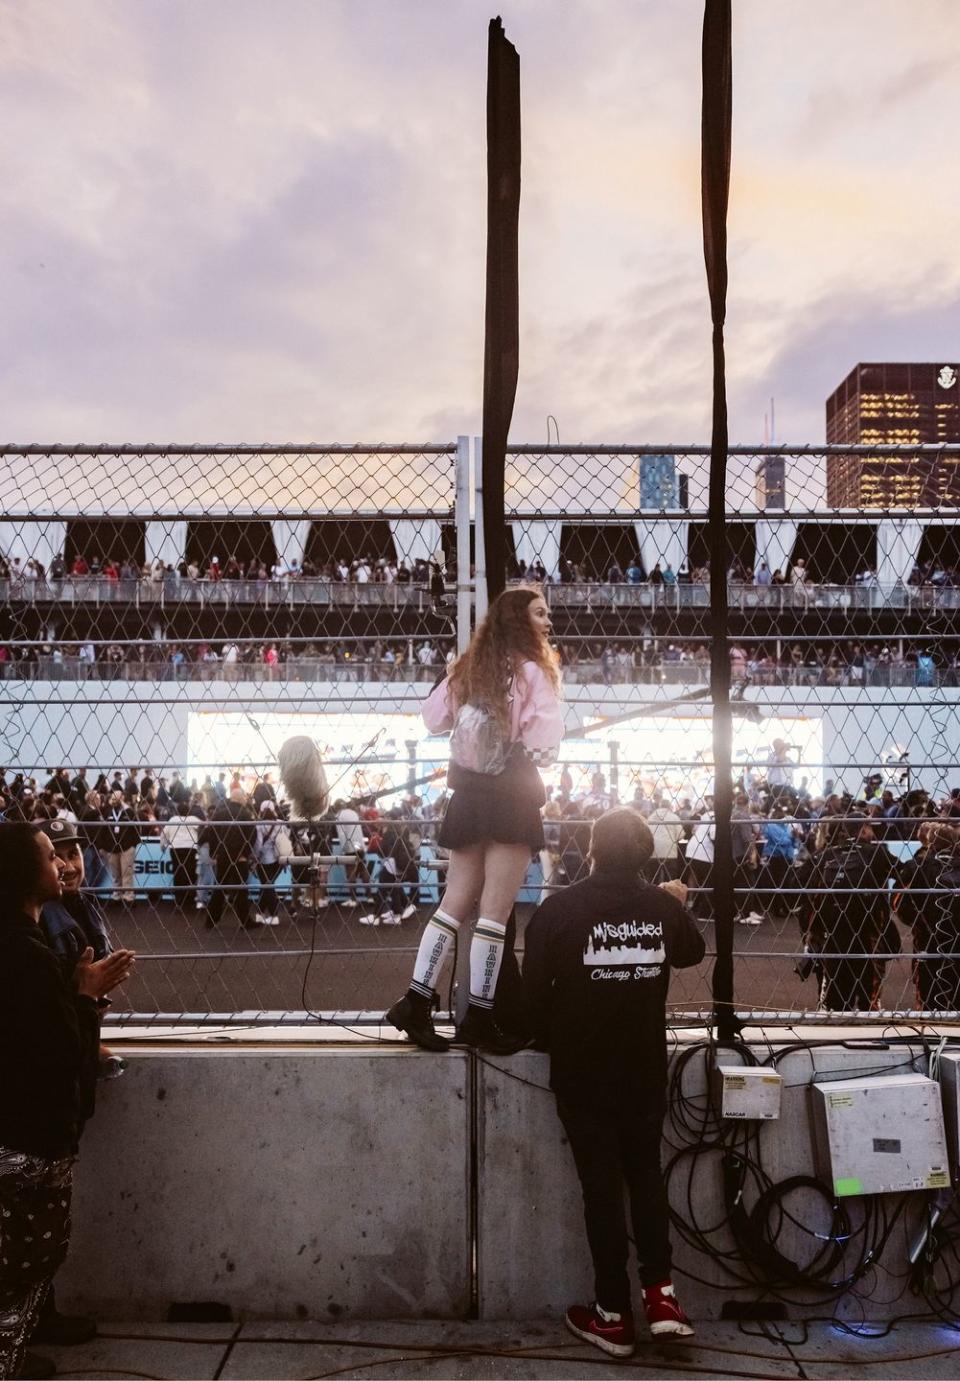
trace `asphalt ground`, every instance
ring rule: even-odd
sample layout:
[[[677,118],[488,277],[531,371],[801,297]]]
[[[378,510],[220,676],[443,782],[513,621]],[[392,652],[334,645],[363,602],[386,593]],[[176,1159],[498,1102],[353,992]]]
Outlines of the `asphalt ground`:
[[[140,956],[133,979],[115,995],[114,1011],[144,1014],[316,1011],[333,1012],[382,1011],[405,990],[422,927],[431,910],[427,906],[399,926],[366,927],[359,922],[369,905],[350,908],[334,903],[315,913],[294,910],[282,901],[279,926],[244,929],[229,908],[216,929],[207,928],[205,911],[181,911],[166,901],[143,900],[106,908],[113,943],[135,949]],[[794,971],[801,945],[797,918],[766,919],[758,926],[735,926],[734,997],[738,1009],[758,1012],[815,1010],[817,982],[812,975],[802,982]],[[670,993],[671,1010],[706,1014],[712,1009],[711,980],[715,939],[713,922],[700,920],[708,955],[697,969],[674,972]],[[913,1006],[908,934],[901,934],[904,953],[888,962],[880,1004],[886,1010],[909,1011]],[[522,953],[523,929],[533,907],[518,907],[518,953]]]
[[[652,1339],[640,1325],[635,1356],[629,1360],[614,1359],[571,1336],[559,1318],[527,1322],[403,1321],[290,1322],[254,1320],[231,1324],[102,1323],[100,1336],[81,1347],[41,1349],[56,1360],[59,1375],[66,1377],[255,1379],[272,1378],[434,1378],[438,1381],[557,1381],[639,1376],[662,1378],[753,1378],[757,1381],[868,1378],[927,1381],[956,1377],[956,1331],[938,1320],[903,1321],[891,1326],[855,1320],[852,1328],[824,1321],[737,1325],[713,1320],[696,1323],[696,1336],[686,1339]]]

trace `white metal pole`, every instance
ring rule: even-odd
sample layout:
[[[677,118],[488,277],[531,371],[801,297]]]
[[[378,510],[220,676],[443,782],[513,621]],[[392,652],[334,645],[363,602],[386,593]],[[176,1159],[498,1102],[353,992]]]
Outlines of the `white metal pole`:
[[[485,616],[487,611],[487,591],[485,545],[483,521],[483,478],[482,455],[482,437],[474,437],[475,546],[475,618],[478,625]]]
[[[471,480],[470,469],[470,448],[468,435],[460,435],[457,439],[457,447],[455,467],[455,516],[457,579],[457,654],[462,654],[468,646],[471,634],[471,615],[472,593],[470,566]]]

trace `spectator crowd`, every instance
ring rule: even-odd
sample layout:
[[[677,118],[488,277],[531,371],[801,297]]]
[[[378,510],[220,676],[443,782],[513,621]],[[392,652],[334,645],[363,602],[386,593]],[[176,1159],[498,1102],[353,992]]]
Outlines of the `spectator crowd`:
[[[909,784],[906,768],[894,786],[890,772],[872,772],[855,795],[827,780],[822,793],[812,794],[805,776],[794,786],[796,767],[787,744],[775,739],[767,762],[744,769],[737,781],[731,828],[738,925],[759,926],[766,920],[797,925],[793,942],[805,955],[795,969],[801,978],[817,977],[819,1008],[832,1011],[877,1010],[886,963],[911,940],[915,1009],[960,1011],[960,787],[939,800]],[[590,831],[593,822],[617,804],[629,804],[645,817],[653,835],[655,852],[647,871],[651,882],[682,878],[692,890],[692,906],[703,921],[711,921],[715,836],[714,797],[670,796],[660,789],[637,786],[632,798],[622,803],[597,771],[586,790],[575,792],[569,769],[564,769],[544,808],[546,845],[541,859],[546,888],[578,881],[587,874]]]
[[[18,590],[40,582],[59,584],[65,581],[99,580],[129,587],[142,583],[176,588],[182,582],[190,586],[201,583],[242,582],[257,584],[311,580],[342,584],[418,585],[428,587],[443,577],[442,564],[439,560],[379,558],[363,555],[350,560],[339,559],[317,564],[305,559],[267,561],[253,558],[245,562],[234,556],[222,562],[217,555],[201,560],[185,559],[175,565],[158,559],[141,563],[132,558],[118,559],[78,553],[68,564],[61,555],[54,556],[48,570],[39,560],[0,556],[0,580],[7,580]]]
[[[419,586],[441,595],[449,578],[441,551],[429,559],[365,554],[322,561],[257,557],[186,557],[177,563],[76,553],[68,562],[63,555],[55,555],[47,568],[39,559],[0,556],[0,580],[9,581],[15,594],[39,583],[58,585],[65,581],[101,581],[131,590],[139,584],[156,585],[172,595],[182,588],[242,583],[251,587],[309,581],[343,585]],[[647,569],[639,553],[623,563],[598,538],[596,554],[590,560],[574,560],[561,554],[554,569],[548,570],[541,559],[508,558],[507,579],[548,585],[595,584],[663,587],[710,584],[710,562],[657,560]],[[807,598],[821,580],[805,556],[772,567],[760,556],[752,566],[741,558],[732,558],[726,577],[731,585],[752,586],[759,592],[785,590]],[[952,589],[960,587],[960,568],[940,558],[915,562],[904,584],[910,588]],[[866,590],[879,588],[877,569],[866,560],[854,562],[839,584]]]
[[[14,679],[277,680],[346,679],[361,681],[431,680],[454,652],[449,638],[334,640],[296,642],[242,638],[219,640],[180,641],[162,637],[137,642],[97,642],[0,644],[0,678]]]
[[[142,841],[155,840],[168,856],[170,885],[178,911],[205,913],[207,927],[217,927],[228,904],[244,928],[279,925],[278,874],[289,865],[293,878],[291,898],[293,909],[322,910],[329,904],[325,890],[330,866],[305,862],[314,855],[337,858],[344,877],[341,904],[351,909],[369,901],[373,910],[360,918],[362,925],[396,924],[414,915],[419,895],[419,851],[425,837],[430,838],[445,802],[442,796],[432,804],[408,793],[395,807],[379,807],[374,796],[357,806],[337,799],[325,818],[307,825],[289,820],[289,806],[278,795],[269,771],[250,783],[239,771],[206,776],[200,785],[175,771],[168,777],[141,768],[94,774],[84,768],[73,774],[63,767],[50,772],[43,784],[25,774],[0,771],[0,822],[33,824],[59,819],[75,828],[83,851],[87,883],[115,904],[131,904],[147,895],[136,887],[136,848]]]
[[[766,761],[743,769],[736,783],[732,835],[739,925],[758,926],[766,919],[797,929],[784,948],[805,954],[796,969],[803,979],[815,974],[823,1010],[869,1010],[877,1008],[886,963],[910,941],[917,1010],[960,1010],[960,786],[939,800],[910,784],[906,769],[872,772],[854,795],[829,781],[815,794],[786,744],[776,739]],[[321,911],[334,902],[351,911],[367,906],[361,925],[398,925],[413,916],[419,900],[422,845],[432,845],[447,795],[337,799],[325,818],[305,827],[293,822],[268,773],[251,780],[234,771],[189,782],[176,770],[169,777],[140,769],[96,774],[56,769],[41,783],[20,773],[0,773],[0,812],[4,821],[66,820],[75,825],[85,854],[87,883],[111,901],[132,903],[137,895],[133,858],[139,841],[152,838],[168,853],[175,904],[184,913],[203,912],[208,926],[219,926],[229,905],[242,926],[279,925],[278,873],[288,866],[289,910]],[[544,810],[546,844],[540,859],[544,892],[582,879],[589,867],[588,849],[591,824],[613,807],[627,803],[644,816],[652,832],[655,852],[647,871],[652,882],[681,878],[692,888],[693,908],[704,923],[711,920],[715,831],[713,797],[641,783],[623,800],[598,770],[576,783],[569,767],[557,767]],[[330,864],[306,861],[336,857],[340,871],[336,897],[328,896]]]
[[[200,680],[351,680],[360,682],[431,681],[455,653],[451,637],[308,641],[244,639],[178,641],[165,637],[139,642],[95,642],[0,644],[0,678],[27,680],[57,679]],[[920,639],[753,642],[731,645],[732,680],[743,684],[820,687],[960,687],[960,649],[954,640]],[[602,641],[569,636],[557,639],[557,648],[569,683],[638,684],[705,683],[709,673],[710,647],[701,640],[645,636],[638,639]]]

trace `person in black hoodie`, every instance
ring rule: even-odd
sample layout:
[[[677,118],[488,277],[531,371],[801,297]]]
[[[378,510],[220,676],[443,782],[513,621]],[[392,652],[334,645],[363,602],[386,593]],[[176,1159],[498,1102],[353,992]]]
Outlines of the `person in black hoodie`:
[[[208,842],[216,869],[217,884],[208,908],[207,928],[218,925],[229,900],[243,928],[254,928],[248,885],[255,850],[256,832],[255,818],[247,803],[246,792],[237,784],[230,790],[230,798],[214,811],[206,828],[199,836],[199,843]]]
[[[72,1167],[82,1127],[93,1111],[100,1033],[98,1001],[127,977],[133,958],[123,950],[95,962],[92,949],[86,949],[75,967],[73,984],[46,942],[39,923],[42,905],[61,896],[61,865],[50,837],[26,824],[0,825],[0,1039],[0,1378],[23,1374],[25,1344],[33,1331],[52,1279],[68,1250]],[[32,1375],[53,1375],[42,1363],[29,1368]]]
[[[889,852],[876,838],[870,819],[859,809],[850,805],[844,817],[825,820],[817,832],[822,846],[815,858],[809,885],[807,922],[804,935],[805,948],[816,955],[829,956],[814,960],[820,981],[819,1011],[878,1010],[885,965],[900,948],[900,939],[891,918],[889,883],[895,871]]]
[[[526,927],[523,973],[536,1047],[550,1052],[550,1081],[581,1183],[588,1240],[594,1265],[596,1296],[593,1306],[571,1305],[565,1321],[573,1333],[614,1356],[631,1356],[634,1343],[623,1188],[627,1184],[646,1315],[652,1333],[685,1336],[693,1331],[676,1298],[670,1277],[669,1211],[659,1160],[667,1081],[666,1004],[671,969],[700,963],[706,949],[693,917],[679,899],[687,890],[674,881],[655,888],[642,879],[641,870],[653,853],[652,833],[640,815],[627,807],[611,810],[594,823],[590,845],[590,876],[545,900]]]

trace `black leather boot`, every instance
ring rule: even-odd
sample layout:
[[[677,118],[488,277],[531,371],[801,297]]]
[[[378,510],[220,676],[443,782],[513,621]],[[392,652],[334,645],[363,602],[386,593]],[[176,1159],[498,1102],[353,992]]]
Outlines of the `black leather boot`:
[[[406,1034],[412,1042],[423,1049],[436,1052],[447,1052],[450,1047],[450,1042],[435,1030],[430,1013],[430,1000],[419,994],[408,992],[385,1013],[386,1019],[398,1029]]]
[[[456,1034],[456,1043],[463,1044],[490,1054],[501,1056],[509,1056],[524,1048],[529,1042],[523,1037],[510,1034],[501,1028],[491,1010],[472,1005],[468,1006],[466,1015]]]

